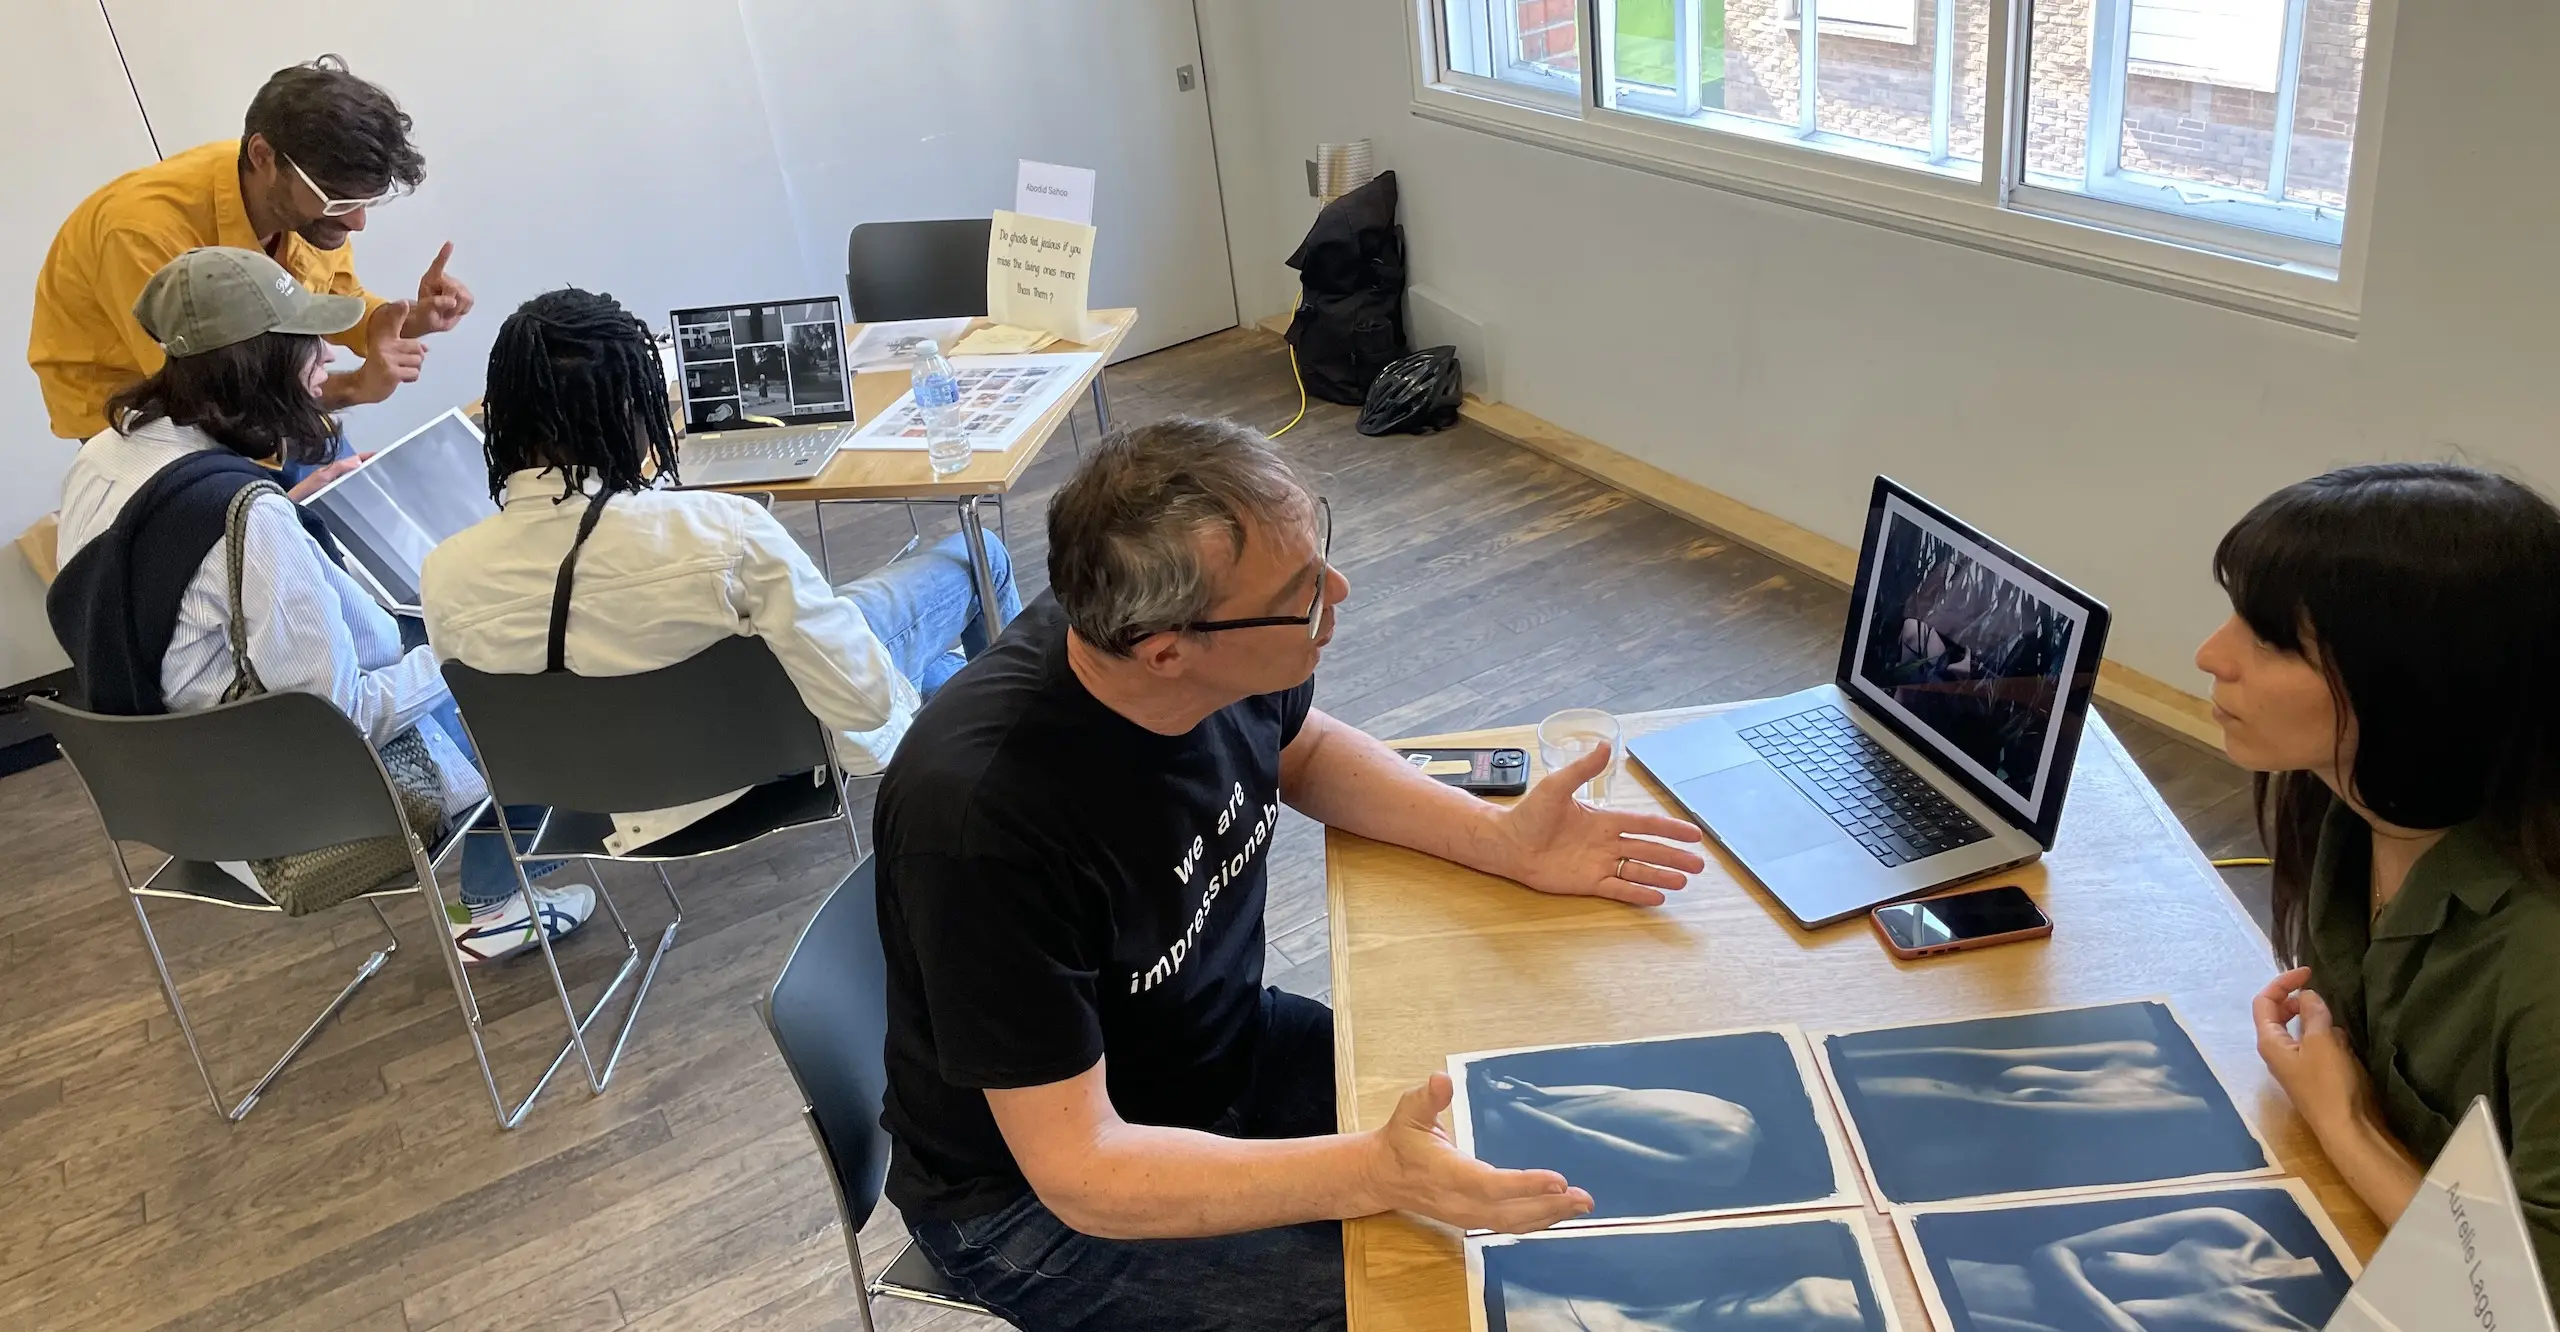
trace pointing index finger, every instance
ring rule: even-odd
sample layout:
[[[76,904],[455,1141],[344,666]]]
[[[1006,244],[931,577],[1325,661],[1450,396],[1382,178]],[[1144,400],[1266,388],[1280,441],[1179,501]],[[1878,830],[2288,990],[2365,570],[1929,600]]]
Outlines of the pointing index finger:
[[[451,256],[454,247],[452,242],[446,241],[441,247],[437,255],[424,275],[421,281],[432,283],[442,279],[445,267]]]

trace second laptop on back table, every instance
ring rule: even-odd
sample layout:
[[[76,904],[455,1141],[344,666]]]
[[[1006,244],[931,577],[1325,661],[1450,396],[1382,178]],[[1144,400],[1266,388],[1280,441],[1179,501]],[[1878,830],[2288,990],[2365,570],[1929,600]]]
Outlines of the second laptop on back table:
[[[679,470],[685,486],[715,486],[808,480],[818,475],[856,432],[857,419],[845,349],[841,302],[836,296],[819,296],[798,300],[676,310],[671,315],[687,432],[679,447]]]

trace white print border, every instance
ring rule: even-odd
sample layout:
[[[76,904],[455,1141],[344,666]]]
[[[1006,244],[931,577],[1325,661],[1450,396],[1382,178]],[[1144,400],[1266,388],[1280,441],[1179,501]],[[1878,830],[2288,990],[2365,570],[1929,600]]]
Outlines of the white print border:
[[[1868,1221],[1877,1214],[1863,1207],[1799,1212],[1668,1221],[1618,1222],[1597,1228],[1557,1228],[1520,1235],[1471,1233],[1463,1241],[1471,1332],[1490,1332],[1485,1313],[1483,1252],[1486,1248],[1560,1240],[1594,1241],[1626,1235],[1765,1228],[1817,1222],[1834,1222],[1845,1225],[1854,1237],[1885,1332],[1903,1332],[1894,1287],[1887,1278]],[[1567,1047],[1527,1047],[1539,1049]]]
[[[1758,1216],[1869,1206],[1870,1194],[1862,1161],[1851,1156],[1846,1117],[1828,1092],[1815,1050],[1805,1031],[1795,1023],[1668,1034],[1619,1040],[1567,1042],[1467,1052],[1447,1056],[1446,1069],[1453,1086],[1452,1114],[1458,1149],[1469,1157],[1476,1156],[1466,1065],[1507,1056],[1559,1050],[1594,1049],[1776,1033],[1786,1041],[1807,1095],[1808,1106],[1822,1133],[1836,1188],[1829,1196],[1797,1202],[1678,1212],[1648,1217],[1580,1218],[1558,1223],[1557,1230],[1620,1229],[1633,1226],[1721,1218]]]
[[[2276,1154],[2254,1117],[2241,1108],[2218,1067],[2170,998],[2160,993],[2141,997],[1839,1029],[1818,1029],[1809,1034],[1817,1055],[1817,1066],[1831,1097],[1833,1108],[1853,1147],[1867,1192],[1883,1210],[1892,1213],[1914,1208],[1933,1208],[1962,1202],[1994,1205],[2069,1197],[2099,1196],[2156,1189],[2269,1180],[2285,1174]],[[1970,1022],[2155,1003],[2164,1008],[2198,1055],[2267,1163],[2256,1169],[2205,1174],[2109,1186],[2081,1186],[1983,1195],[1925,1203],[1905,1203],[1889,1197],[1878,1179],[1856,1118],[1851,1111],[1828,1052],[1831,1038],[1883,1031],[1917,1030]]]
[[[2281,1191],[2292,1195],[2352,1282],[2362,1275],[2363,1265],[2307,1184],[2297,1177],[2286,1176],[2210,1183],[2157,1186],[2036,1196],[2016,1195],[2005,1201],[1979,1200],[1955,1201],[1890,1209],[1889,1217],[1933,1328],[1940,1332],[1958,1332],[1914,1225],[1914,1218],[1938,1214],[2009,1211],[2071,1203],[2112,1202],[2145,1197],[2177,1197],[2246,1190]]]

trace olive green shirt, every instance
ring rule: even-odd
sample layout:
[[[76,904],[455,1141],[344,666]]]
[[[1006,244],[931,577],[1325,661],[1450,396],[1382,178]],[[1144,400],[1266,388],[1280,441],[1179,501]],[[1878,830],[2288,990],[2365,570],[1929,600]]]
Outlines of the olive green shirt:
[[[2364,1061],[2389,1129],[2422,1163],[2434,1160],[2475,1098],[2487,1097],[2505,1141],[2545,1281],[2560,1301],[2560,891],[2530,878],[2474,823],[2456,827],[2414,864],[2404,885],[2376,920],[2371,916],[2370,828],[2341,805],[2328,815],[2314,861],[2309,902],[2311,987],[2327,1001]]]

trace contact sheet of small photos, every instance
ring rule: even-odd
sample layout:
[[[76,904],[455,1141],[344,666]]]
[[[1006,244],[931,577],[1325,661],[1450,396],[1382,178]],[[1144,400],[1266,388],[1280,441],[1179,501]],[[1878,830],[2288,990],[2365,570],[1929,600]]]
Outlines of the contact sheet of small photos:
[[[953,362],[960,393],[961,431],[975,451],[1002,451],[1018,444],[1037,421],[1074,388],[1085,371],[1098,362],[1100,353],[1083,352],[962,357]],[[927,448],[926,425],[910,390],[860,429],[849,446],[860,449],[921,450]]]
[[[1448,1058],[1458,1147],[1499,1167],[1555,1169],[1594,1197],[1592,1215],[1533,1236],[1470,1235],[1465,1241],[1471,1320],[1478,1332],[1671,1332],[1675,1329],[1809,1329],[1815,1332],[1888,1332],[1899,1327],[1867,1225],[1876,1208],[1889,1215],[1937,1332],[2064,1332],[2132,1327],[2297,1332],[2322,1326],[2359,1271],[2352,1253],[2305,1185],[2285,1178],[2170,1004],[2148,1000],[1818,1034],[1781,1026],[1604,1043],[1479,1051]]]

